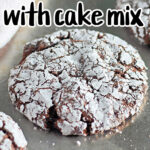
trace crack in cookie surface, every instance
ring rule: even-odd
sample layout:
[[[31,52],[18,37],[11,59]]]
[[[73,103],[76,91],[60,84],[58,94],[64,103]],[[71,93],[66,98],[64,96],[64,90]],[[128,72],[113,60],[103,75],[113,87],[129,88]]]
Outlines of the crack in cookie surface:
[[[40,39],[40,41],[44,41],[49,47],[43,47],[38,50],[38,39],[31,43],[33,50],[28,49],[26,48],[31,46],[29,42],[25,48],[23,61],[11,71],[9,81],[9,92],[12,102],[16,105],[17,109],[33,122],[44,129],[55,128],[65,135],[81,135],[94,134],[108,130],[109,130],[118,126],[131,115],[136,114],[139,110],[147,90],[147,81],[146,68],[144,63],[136,50],[126,42],[115,36],[111,35],[83,29],[81,30],[73,29],[75,30],[61,31],[57,32]]]

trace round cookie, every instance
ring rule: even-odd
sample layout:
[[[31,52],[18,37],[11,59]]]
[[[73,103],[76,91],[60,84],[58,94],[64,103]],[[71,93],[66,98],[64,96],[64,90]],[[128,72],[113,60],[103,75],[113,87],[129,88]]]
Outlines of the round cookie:
[[[132,8],[136,10],[139,8],[142,8],[143,10],[143,14],[142,12],[141,18],[145,26],[143,27],[139,27],[141,28],[134,26],[130,28],[132,29],[134,36],[135,34],[135,37],[141,41],[141,43],[145,44],[150,45],[150,1],[148,0],[117,0],[117,8],[124,9],[126,5],[130,5],[131,7]]]
[[[2,112],[0,112],[0,150],[25,150],[27,145],[27,142],[20,128],[17,123],[14,122],[11,117],[10,117],[4,113]]]
[[[145,65],[136,49],[124,41],[117,37],[112,35],[83,29],[82,30],[74,29],[75,30],[59,31],[26,44],[24,49],[23,58],[18,66],[12,69],[10,73],[10,77],[8,83],[8,87],[11,100],[19,111],[25,115],[26,117],[37,125],[44,129],[57,129],[64,135],[81,135],[94,134],[116,128],[128,118],[139,112],[141,106],[144,100],[148,86],[147,85],[147,77]]]

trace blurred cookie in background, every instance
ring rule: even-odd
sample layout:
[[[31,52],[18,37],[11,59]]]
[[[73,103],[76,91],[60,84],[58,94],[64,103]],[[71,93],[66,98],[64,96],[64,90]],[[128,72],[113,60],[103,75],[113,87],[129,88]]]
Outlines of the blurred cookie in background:
[[[23,134],[23,133],[17,123],[14,122],[11,117],[10,117],[4,113],[2,112],[0,112],[0,150],[25,150],[27,145],[27,142]]]
[[[142,44],[146,45],[150,45],[150,0],[117,0],[117,8],[120,9],[125,9],[126,4],[127,5],[130,5],[133,9],[137,10],[138,8],[142,8],[143,10],[141,18],[143,22],[145,25],[145,27],[140,27],[132,26],[131,29],[134,35]]]
[[[11,22],[8,26],[4,25],[4,10],[7,10],[9,12],[12,10],[20,10],[23,5],[27,8],[25,9],[28,9],[30,5],[31,2],[35,0],[27,0],[21,1],[15,0],[11,1],[13,0],[4,0],[6,1],[0,0],[0,4],[4,4],[2,5],[0,5],[0,40],[1,38],[0,43],[0,49],[4,47],[12,38],[18,30],[19,29],[19,25],[15,25],[15,27]]]

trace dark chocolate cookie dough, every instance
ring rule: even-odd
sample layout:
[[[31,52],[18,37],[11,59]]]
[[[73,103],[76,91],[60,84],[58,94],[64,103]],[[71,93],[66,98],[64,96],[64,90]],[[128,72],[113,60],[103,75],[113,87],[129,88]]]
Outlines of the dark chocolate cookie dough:
[[[138,53],[136,49],[124,41],[117,37],[112,35],[83,29],[82,30],[74,29],[75,30],[59,31],[26,44],[24,50],[23,58],[19,65],[12,69],[10,73],[9,84],[9,92],[11,100],[19,111],[24,114],[27,118],[39,126],[44,129],[57,129],[64,135],[81,135],[94,134],[112,129],[113,128],[117,127],[128,118],[139,112],[140,108],[143,103],[147,88],[147,77],[145,65]]]
[[[143,27],[138,27],[134,26],[130,28],[132,29],[134,36],[135,34],[135,37],[141,41],[141,43],[145,44],[150,45],[150,0],[117,0],[117,8],[118,8],[124,9],[126,7],[124,6],[130,4],[131,7],[136,10],[139,8],[142,8],[143,10],[143,12],[141,18],[143,22],[146,25]]]
[[[26,139],[25,138],[20,128],[17,123],[14,122],[11,117],[10,117],[2,112],[0,112],[0,150],[25,150],[27,145]]]

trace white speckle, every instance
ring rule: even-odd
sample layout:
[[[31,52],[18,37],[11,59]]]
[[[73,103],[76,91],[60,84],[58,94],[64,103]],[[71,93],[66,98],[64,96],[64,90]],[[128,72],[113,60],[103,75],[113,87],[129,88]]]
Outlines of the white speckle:
[[[40,145],[42,143],[41,139],[40,141]]]
[[[130,146],[133,147],[132,143]]]
[[[81,142],[80,141],[76,141],[77,146],[81,146]]]
[[[134,123],[134,119],[133,120],[132,118],[131,123]]]
[[[55,146],[55,142],[54,143],[53,141],[52,146]]]
[[[32,128],[35,130],[37,130],[37,127],[35,126]]]
[[[87,140],[87,138],[84,138],[84,142],[88,141]]]

